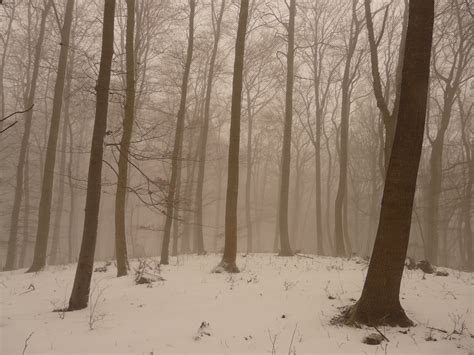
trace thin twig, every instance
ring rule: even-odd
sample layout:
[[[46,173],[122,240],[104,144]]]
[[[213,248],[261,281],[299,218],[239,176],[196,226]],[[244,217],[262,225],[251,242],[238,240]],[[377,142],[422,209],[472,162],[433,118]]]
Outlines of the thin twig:
[[[26,351],[28,344],[29,339],[31,338],[34,333],[35,332],[31,332],[27,338],[25,340],[24,348],[22,352],[22,355],[24,355]]]
[[[391,342],[390,341],[375,325],[374,328],[387,342]]]

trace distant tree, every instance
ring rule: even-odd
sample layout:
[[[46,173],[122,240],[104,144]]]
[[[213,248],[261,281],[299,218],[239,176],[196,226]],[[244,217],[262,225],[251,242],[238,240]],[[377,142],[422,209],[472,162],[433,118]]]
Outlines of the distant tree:
[[[346,47],[344,70],[341,85],[342,98],[341,103],[341,111],[339,159],[339,180],[335,204],[335,247],[337,256],[344,256],[351,253],[351,248],[347,225],[347,175],[348,161],[349,129],[351,98],[355,82],[358,76],[358,69],[362,56],[362,51],[357,56],[356,51],[359,35],[362,29],[362,19],[358,19],[357,10],[358,0],[352,0],[352,15],[349,36]],[[355,61],[353,62],[355,56]]]
[[[114,32],[115,0],[105,0],[104,8],[103,23],[102,50],[96,90],[96,106],[94,126],[92,140],[87,185],[87,190],[83,234],[81,248],[68,310],[72,311],[85,308],[88,304],[90,285],[92,275],[97,236],[97,231],[101,192],[102,165],[103,155],[104,138],[106,133],[109,92],[112,61],[114,40]]]
[[[214,39],[207,77],[205,100],[204,107],[204,115],[201,126],[198,165],[198,176],[196,189],[195,208],[196,215],[195,219],[196,225],[195,227],[197,247],[197,251],[200,255],[205,253],[203,238],[203,193],[206,158],[207,143],[209,130],[210,112],[210,107],[213,83],[215,74],[215,66],[219,42],[221,35],[221,26],[226,3],[226,1],[222,0],[218,13],[215,12],[215,1],[211,0],[211,17]]]
[[[13,205],[11,213],[10,232],[8,245],[6,262],[4,270],[11,270],[15,267],[17,239],[20,210],[24,190],[23,187],[25,182],[24,178],[25,172],[25,167],[27,164],[28,149],[34,109],[30,109],[26,114],[22,139],[16,172],[16,181]],[[45,33],[47,15],[51,7],[51,1],[48,1],[42,11],[41,19],[38,32],[38,37],[35,49],[33,69],[31,76],[31,82],[28,89],[27,100],[27,106],[30,107],[34,104],[41,59],[41,55]],[[20,265],[23,265],[24,257],[24,253],[22,253],[21,261]]]
[[[135,29],[135,0],[127,0],[126,52],[126,92],[124,112],[124,117],[122,125],[123,132],[119,148],[119,158],[118,167],[117,188],[115,200],[115,248],[117,263],[117,277],[127,275],[128,264],[127,253],[127,248],[125,230],[125,214],[127,186],[128,166],[129,153],[135,115],[135,48],[134,43]]]
[[[249,0],[241,0],[235,50],[232,92],[231,117],[228,160],[228,172],[226,202],[225,227],[225,241],[223,258],[219,265],[215,268],[216,273],[224,271],[234,273],[239,272],[236,262],[237,246],[237,204],[238,200],[239,168],[240,132],[241,104],[243,81],[243,74],[246,32],[249,7]]]
[[[362,294],[359,301],[346,312],[347,324],[365,324],[374,326],[385,324],[395,326],[409,326],[414,324],[406,315],[400,303],[399,297],[400,287],[408,245],[416,183],[423,141],[430,66],[430,59],[434,17],[434,0],[411,0],[409,6],[409,16],[403,66],[400,103],[394,140],[386,177],[377,235]]]
[[[47,255],[47,251],[50,223],[53,187],[57,148],[62,107],[69,47],[69,41],[73,16],[74,4],[74,0],[67,0],[63,26],[61,30],[61,35],[60,50],[53,102],[53,107],[51,117],[44,169],[42,181],[40,202],[39,206],[38,223],[34,255],[33,263],[27,272],[36,272],[40,270],[45,266]]]

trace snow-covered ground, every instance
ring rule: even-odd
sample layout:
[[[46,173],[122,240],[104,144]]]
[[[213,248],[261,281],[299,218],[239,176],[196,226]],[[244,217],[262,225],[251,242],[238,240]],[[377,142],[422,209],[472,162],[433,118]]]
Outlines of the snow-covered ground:
[[[92,303],[96,306],[92,316],[92,331],[90,327],[91,308],[65,314],[51,311],[67,305],[76,265],[50,267],[37,274],[24,274],[24,270],[0,273],[1,307],[1,354],[22,354],[27,343],[25,353],[203,353],[293,353],[364,353],[368,354],[417,353],[466,354],[473,351],[474,316],[473,275],[449,269],[449,277],[429,275],[423,276],[423,272],[405,270],[402,286],[402,303],[408,315],[418,325],[407,330],[399,328],[384,328],[378,329],[389,339],[380,345],[366,345],[361,342],[363,337],[377,330],[365,327],[360,329],[329,325],[330,319],[338,313],[338,307],[349,304],[360,295],[367,266],[363,261],[324,257],[296,257],[285,258],[264,254],[237,257],[241,274],[214,274],[209,271],[221,260],[219,255],[197,256],[183,256],[171,259],[170,265],[161,267],[161,274],[166,280],[151,285],[135,285],[133,275],[116,279],[114,265],[109,266],[107,272],[94,272]],[[134,260],[132,269],[138,264]]]

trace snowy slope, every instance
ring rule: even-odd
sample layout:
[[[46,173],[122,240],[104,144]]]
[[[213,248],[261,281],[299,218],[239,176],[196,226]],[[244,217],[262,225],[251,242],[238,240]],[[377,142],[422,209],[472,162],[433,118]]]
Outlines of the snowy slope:
[[[367,266],[363,261],[324,257],[299,257],[285,258],[265,254],[259,255],[238,256],[238,264],[242,272],[234,275],[209,273],[221,258],[217,255],[201,256],[183,256],[171,259],[171,265],[162,267],[161,274],[166,280],[152,285],[134,285],[133,276],[116,279],[113,264],[106,273],[95,272],[93,283],[95,308],[93,330],[89,328],[90,309],[63,314],[51,311],[67,305],[76,265],[52,267],[38,274],[23,274],[24,270],[0,273],[1,309],[1,354],[21,354],[29,337],[25,353],[203,353],[288,353],[290,348],[292,353],[330,353],[403,354],[416,353],[465,354],[473,351],[474,316],[473,275],[449,269],[449,277],[429,275],[423,276],[423,272],[405,270],[402,286],[402,303],[411,319],[418,324],[403,335],[401,328],[378,329],[391,341],[377,346],[362,344],[361,338],[377,330],[368,328],[361,329],[331,326],[328,321],[338,312],[338,307],[349,304],[360,295]],[[199,331],[200,326],[204,321],[210,324]],[[447,334],[427,327],[444,329]],[[438,341],[426,341],[430,336]],[[455,330],[460,334],[450,334]]]

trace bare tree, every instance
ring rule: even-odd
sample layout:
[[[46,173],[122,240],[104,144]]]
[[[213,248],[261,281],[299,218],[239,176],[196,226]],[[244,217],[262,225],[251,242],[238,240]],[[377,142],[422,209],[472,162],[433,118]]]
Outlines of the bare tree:
[[[230,135],[228,159],[228,169],[226,203],[225,228],[225,241],[223,258],[219,265],[215,268],[216,272],[224,271],[234,273],[239,272],[236,262],[237,246],[237,204],[238,200],[239,166],[240,134],[241,105],[243,81],[244,53],[245,53],[245,41],[249,8],[249,0],[241,0],[235,50],[234,69],[233,74],[232,93],[231,116]]]
[[[406,41],[406,50],[404,55],[401,94],[395,136],[387,172],[376,240],[362,294],[358,302],[348,310],[346,322],[350,324],[366,324],[375,326],[385,324],[396,326],[410,326],[414,323],[407,317],[400,303],[399,297],[400,287],[408,245],[414,196],[423,140],[430,67],[430,60],[434,15],[434,0],[411,0],[409,7],[409,16]]]
[[[9,238],[6,262],[4,269],[11,270],[15,267],[16,249],[20,209],[24,190],[23,190],[25,167],[27,163],[27,153],[29,144],[33,113],[33,108],[26,113],[23,136],[21,144],[16,173],[16,180],[14,200],[11,217]],[[34,104],[39,73],[43,43],[45,35],[47,15],[51,7],[51,1],[47,1],[42,11],[41,20],[39,28],[38,37],[35,49],[35,55],[33,69],[31,76],[31,83],[29,89],[27,101],[27,106],[30,107]],[[20,259],[24,260],[24,257]]]
[[[64,18],[64,23],[61,32],[61,44],[58,65],[58,71],[55,84],[52,113],[43,175],[39,208],[37,233],[33,263],[27,272],[36,272],[40,270],[45,266],[50,225],[51,209],[57,145],[63,99],[63,95],[67,65],[69,45],[74,6],[74,0],[67,0]]]
[[[83,232],[81,248],[72,291],[69,303],[68,311],[72,311],[86,308],[88,304],[96,244],[101,191],[102,166],[104,139],[106,133],[109,91],[113,52],[114,32],[115,0],[105,0],[104,9],[102,44],[102,50],[96,92],[96,109],[87,183],[87,191]]]

